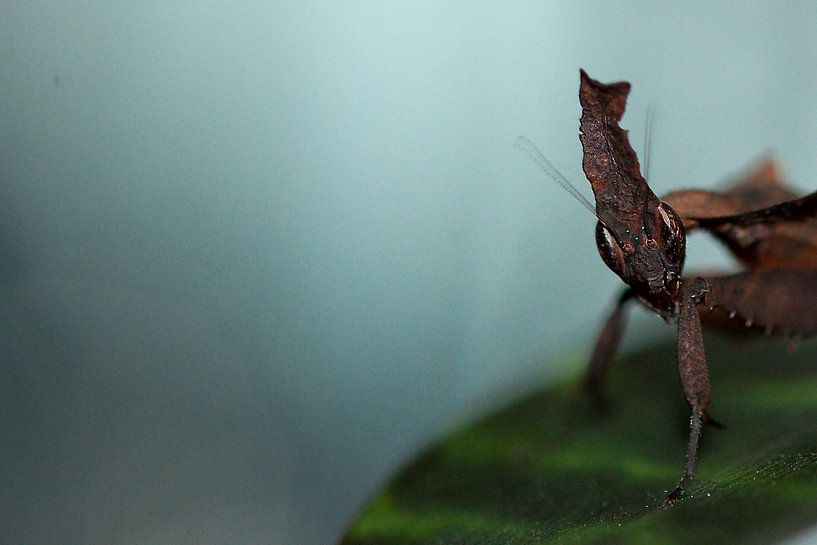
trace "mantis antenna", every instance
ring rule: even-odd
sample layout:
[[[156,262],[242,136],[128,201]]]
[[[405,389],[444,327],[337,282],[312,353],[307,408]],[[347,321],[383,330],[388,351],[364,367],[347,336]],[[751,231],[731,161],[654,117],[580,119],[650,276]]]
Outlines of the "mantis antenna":
[[[533,162],[537,164],[542,171],[557,183],[577,200],[595,216],[598,217],[594,207],[543,155],[533,143],[526,136],[519,136],[514,144],[514,148],[521,151],[527,155]]]
[[[655,121],[655,108],[651,105],[647,110],[646,114],[644,144],[644,171],[643,175],[645,180],[650,181],[650,165],[651,151]]]

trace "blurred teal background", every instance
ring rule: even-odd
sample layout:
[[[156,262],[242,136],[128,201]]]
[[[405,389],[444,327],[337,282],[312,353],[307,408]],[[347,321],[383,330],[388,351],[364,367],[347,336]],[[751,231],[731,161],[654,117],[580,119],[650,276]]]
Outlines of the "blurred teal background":
[[[648,106],[657,110],[651,157],[651,184],[658,194],[686,186],[712,187],[771,151],[803,191],[817,187],[817,5],[811,3],[495,2],[94,2],[3,2],[0,6],[0,318],[0,543],[330,544],[388,475],[430,440],[465,418],[571,370],[546,364],[555,355],[581,365],[619,283],[596,256],[592,217],[511,146],[524,134],[589,197],[578,141],[578,68],[603,81],[627,79],[634,87],[624,124],[640,152]],[[654,317],[636,313],[629,345],[669,334]],[[715,245],[693,237],[689,265],[728,264]]]

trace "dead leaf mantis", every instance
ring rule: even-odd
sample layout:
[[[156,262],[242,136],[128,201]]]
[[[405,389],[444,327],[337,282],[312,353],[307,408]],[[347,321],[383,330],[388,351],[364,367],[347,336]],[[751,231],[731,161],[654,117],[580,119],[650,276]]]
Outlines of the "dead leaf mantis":
[[[631,86],[626,82],[602,84],[580,71],[580,139],[583,150],[583,169],[595,195],[595,207],[591,206],[527,139],[521,137],[517,145],[597,216],[596,243],[603,262],[627,284],[601,330],[589,364],[585,385],[597,401],[603,400],[604,382],[625,327],[625,306],[634,298],[668,322],[676,325],[677,361],[682,389],[691,410],[686,463],[679,483],[661,500],[664,507],[678,500],[693,477],[702,425],[710,421],[707,414],[711,391],[701,325],[754,331],[796,339],[817,335],[817,191],[801,197],[785,186],[773,161],[766,161],[748,177],[724,191],[678,190],[658,199],[642,176],[637,156],[629,143],[627,132],[619,127]],[[704,230],[725,244],[744,268],[735,274],[682,276],[687,233],[696,229]]]

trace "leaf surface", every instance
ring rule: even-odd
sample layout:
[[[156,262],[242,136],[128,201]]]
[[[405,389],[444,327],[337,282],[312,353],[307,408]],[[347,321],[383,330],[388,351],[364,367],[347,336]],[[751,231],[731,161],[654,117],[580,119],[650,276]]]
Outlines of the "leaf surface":
[[[817,521],[817,345],[804,344],[796,354],[789,354],[779,341],[745,342],[706,336],[712,383],[711,417],[727,426],[723,429],[705,428],[694,481],[682,501],[663,510],[657,504],[680,477],[684,462],[688,411],[678,381],[673,345],[664,345],[617,360],[610,383],[611,414],[599,416],[578,390],[578,380],[553,386],[491,415],[439,441],[402,471],[374,498],[343,540],[344,545],[436,544],[557,545],[655,543],[665,545],[693,543],[745,544],[776,543]]]

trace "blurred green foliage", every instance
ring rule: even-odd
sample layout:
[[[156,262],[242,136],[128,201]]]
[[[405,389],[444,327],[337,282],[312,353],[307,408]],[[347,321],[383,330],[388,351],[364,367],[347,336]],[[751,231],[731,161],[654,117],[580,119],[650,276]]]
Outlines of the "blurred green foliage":
[[[712,417],[726,425],[725,429],[705,428],[695,479],[683,500],[668,509],[658,508],[659,501],[680,477],[685,457],[688,410],[679,386],[673,345],[655,347],[617,361],[609,388],[613,408],[608,415],[597,414],[580,392],[577,381],[557,385],[521,401],[443,439],[398,474],[371,502],[360,519],[352,525],[343,545],[438,544],[555,544],[706,543],[730,544],[773,543],[817,521],[817,346],[807,345],[790,355],[782,343],[770,341],[747,342],[708,336],[707,343],[713,390]]]

